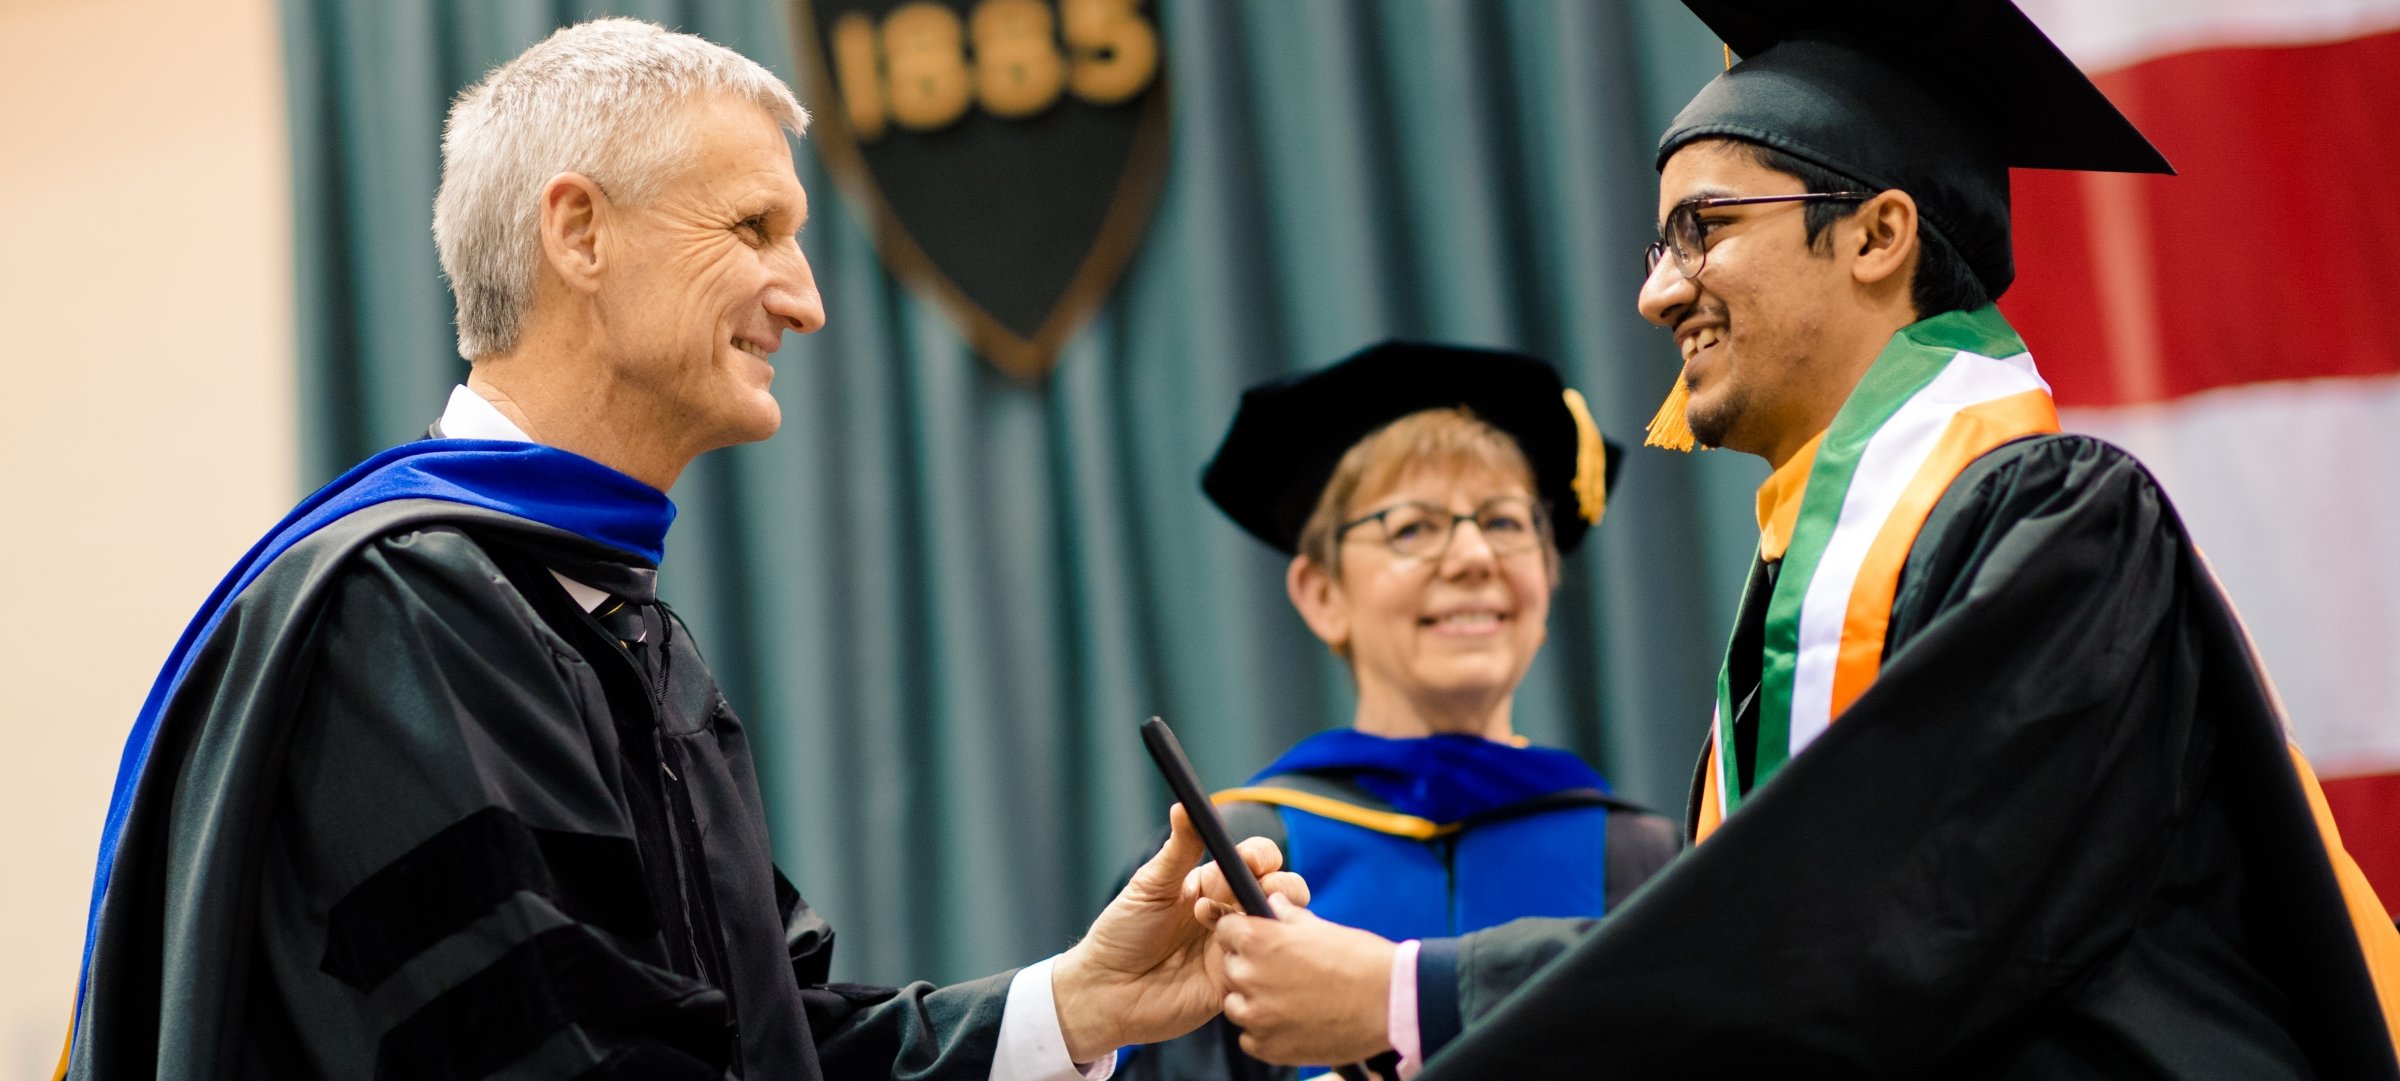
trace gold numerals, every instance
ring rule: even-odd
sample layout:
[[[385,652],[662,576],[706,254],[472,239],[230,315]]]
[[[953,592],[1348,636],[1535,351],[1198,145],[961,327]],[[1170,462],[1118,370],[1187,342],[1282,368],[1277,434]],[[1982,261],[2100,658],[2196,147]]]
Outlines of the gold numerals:
[[[859,11],[843,15],[833,24],[831,44],[836,86],[851,127],[861,141],[881,138],[893,123],[913,131],[933,131],[957,122],[972,104],[1002,118],[1028,118],[1051,108],[1064,92],[1095,105],[1115,105],[1133,98],[1155,81],[1161,56],[1157,31],[1137,10],[1140,0],[1010,0],[979,0],[963,22],[950,5],[917,0],[894,7],[879,24]]]

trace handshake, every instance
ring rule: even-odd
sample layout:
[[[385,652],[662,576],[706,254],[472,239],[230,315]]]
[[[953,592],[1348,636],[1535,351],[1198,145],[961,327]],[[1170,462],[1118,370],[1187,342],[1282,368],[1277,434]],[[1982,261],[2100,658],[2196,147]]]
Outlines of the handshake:
[[[1395,944],[1371,933],[1319,919],[1306,910],[1310,888],[1299,875],[1282,870],[1283,855],[1271,841],[1253,836],[1238,846],[1243,861],[1267,893],[1278,920],[1244,916],[1219,865],[1201,862],[1206,852],[1189,816],[1179,804],[1171,808],[1169,840],[1136,873],[1078,943],[1059,958],[1052,974],[1057,1013],[1070,1057],[1077,1062],[1093,1062],[1119,1046],[1159,1042],[1189,1032],[1220,1012],[1242,1030],[1241,1049],[1257,1058],[1292,1064],[1360,1061],[1388,1050],[1389,989]]]

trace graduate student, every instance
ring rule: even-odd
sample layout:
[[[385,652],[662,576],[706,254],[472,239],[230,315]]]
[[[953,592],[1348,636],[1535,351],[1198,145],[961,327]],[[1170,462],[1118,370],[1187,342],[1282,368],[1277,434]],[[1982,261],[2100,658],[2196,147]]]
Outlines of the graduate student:
[[[949,988],[826,986],[833,933],[774,867],[744,726],[660,593],[656,570],[674,509],[663,492],[701,452],[770,436],[780,421],[768,359],[785,335],[819,329],[825,310],[795,235],[809,212],[786,138],[807,124],[790,90],[761,66],[715,44],[633,20],[607,19],[558,30],[458,97],[449,116],[434,229],[471,371],[426,439],[378,454],[302,503],[230,573],[176,647],[130,735],[101,851],[77,1020],[61,1073],[84,1079],[357,1079],[1076,1078],[1107,1073],[1115,1046],[1176,1036],[1216,1014],[1222,992],[1182,880],[1201,850],[1183,823],[1073,949],[1025,969]]]
[[[1293,910],[1287,923],[1225,916],[1230,1020],[1246,1029],[1244,1047],[1275,1061],[1349,1061],[1392,1047],[1431,1081],[1455,1078],[2395,1078],[2400,937],[2346,854],[2231,606],[2155,480],[2122,449],[2060,431],[2034,358],[1992,303],[2011,283],[2007,169],[2030,167],[2166,172],[2166,162],[2066,58],[2006,0],[1917,0],[1907,3],[1686,0],[1743,60],[1699,92],[1660,140],[1659,231],[1638,305],[1683,351],[1679,396],[1654,438],[1684,419],[1698,442],[1762,456],[1775,470],[1758,495],[1759,549],[1725,658],[1689,813],[1696,846],[1606,922],[1524,921],[1482,933],[1402,945]]]
[[[1602,916],[1679,851],[1681,830],[1665,818],[1614,798],[1601,775],[1572,752],[1528,745],[1515,731],[1514,693],[1543,643],[1561,562],[1601,519],[1621,453],[1603,439],[1584,402],[1544,360],[1516,352],[1386,341],[1323,369],[1249,388],[1201,481],[1204,492],[1234,523],[1288,557],[1287,594],[1312,631],[1349,666],[1358,697],[1350,725],[1308,737],[1237,788],[1215,794],[1233,837],[1264,836],[1283,849],[1289,870],[1306,876],[1317,914],[1394,939],[1454,935],[1528,916]],[[1240,1052],[1238,1029],[1218,1021],[1184,1038],[1134,1051],[1124,1075],[1142,1081],[1292,1076]]]

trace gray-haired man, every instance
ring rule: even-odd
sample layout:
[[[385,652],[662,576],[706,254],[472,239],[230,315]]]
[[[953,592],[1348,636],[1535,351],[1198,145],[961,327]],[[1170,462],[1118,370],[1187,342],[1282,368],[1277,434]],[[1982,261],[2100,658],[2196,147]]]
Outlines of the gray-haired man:
[[[796,236],[808,212],[787,141],[808,119],[787,88],[757,64],[707,42],[627,19],[562,29],[460,96],[449,119],[435,229],[471,370],[428,439],[382,453],[302,504],[227,578],[170,660],[133,732],[104,841],[69,1075],[86,1078],[709,1078],[1105,1076],[1116,1046],[1181,1034],[1213,1015],[1224,991],[1183,882],[1200,849],[1183,825],[1073,950],[1023,970],[951,988],[825,986],[832,933],[773,867],[746,735],[679,621],[655,599],[655,569],[673,508],[662,494],[699,453],[771,435],[780,421],[768,360],[784,335],[820,327],[825,312]],[[1268,884],[1302,897],[1306,886],[1279,873]]]

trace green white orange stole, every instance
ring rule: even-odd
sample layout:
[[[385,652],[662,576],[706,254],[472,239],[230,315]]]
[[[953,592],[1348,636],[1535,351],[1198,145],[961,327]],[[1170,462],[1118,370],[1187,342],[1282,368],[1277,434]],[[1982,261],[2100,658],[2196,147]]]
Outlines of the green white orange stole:
[[[1783,566],[1767,607],[1753,787],[1761,785],[1819,735],[1865,690],[1877,675],[1900,571],[1931,509],[1959,474],[1978,457],[2012,439],[2059,430],[2055,404],[2018,336],[1993,305],[1975,311],[1944,313],[1902,328],[1888,343],[1817,444],[1795,515],[1775,542],[1783,544]],[[1703,839],[1742,802],[1730,748],[1737,704],[1727,668],[1720,668],[1709,766],[1696,833]]]
[[[1908,325],[1887,345],[1811,452],[1805,447],[1761,492],[1762,557],[1784,559],[1765,616],[1754,791],[1827,728],[1877,677],[1900,572],[1931,508],[1976,458],[2016,438],[2059,430],[2055,405],[2021,341],[1994,306],[1949,313]],[[2400,936],[2361,870],[2344,848],[2317,779],[2302,753],[2287,740],[2287,750],[2343,896],[2396,1048],[2400,1055]],[[1731,748],[1736,707],[1727,666],[1719,671],[1715,720],[1694,837],[1707,838],[1743,802]],[[1795,502],[1787,488],[1802,470],[1806,478]]]

